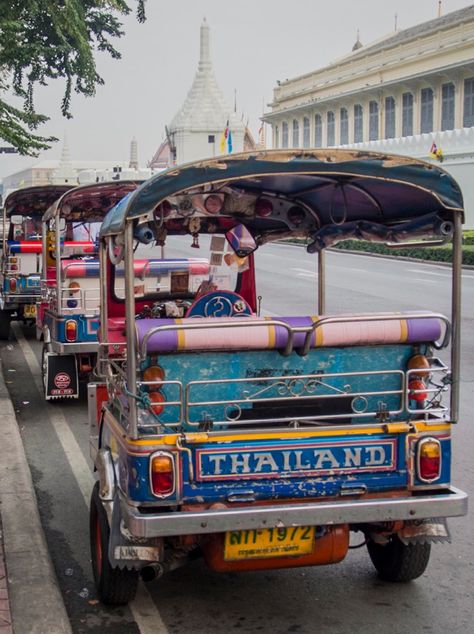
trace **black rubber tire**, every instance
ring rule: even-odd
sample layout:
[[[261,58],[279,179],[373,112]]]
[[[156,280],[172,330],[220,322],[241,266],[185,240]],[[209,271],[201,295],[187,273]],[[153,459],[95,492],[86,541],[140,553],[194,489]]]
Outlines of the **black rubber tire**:
[[[368,552],[373,564],[377,571],[380,578],[386,581],[395,582],[405,582],[413,580],[421,576],[426,570],[429,560],[431,548],[431,544],[427,543],[415,543],[406,545],[396,536],[392,536],[389,542],[385,545],[378,544],[370,540],[367,543]]]
[[[41,372],[43,388],[43,394],[46,398],[47,385],[46,387],[46,361],[45,357],[46,353],[48,350],[47,344],[43,343],[42,351],[41,364]]]
[[[92,565],[93,573],[99,599],[106,605],[126,605],[135,598],[139,576],[139,570],[133,570],[114,568],[110,565],[108,556],[109,538],[110,532],[107,515],[99,496],[99,483],[97,482],[93,488],[90,507],[90,538]]]
[[[8,340],[10,335],[10,329],[11,315],[9,311],[4,310],[0,310],[0,340]]]

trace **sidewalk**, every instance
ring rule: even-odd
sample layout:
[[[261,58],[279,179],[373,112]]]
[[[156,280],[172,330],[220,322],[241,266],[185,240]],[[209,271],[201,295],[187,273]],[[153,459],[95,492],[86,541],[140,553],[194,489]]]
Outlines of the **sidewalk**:
[[[4,380],[3,369],[0,364],[0,430],[1,434],[0,449],[0,634],[72,634],[70,625],[47,547],[38,511],[31,475],[24,451],[14,411]]]

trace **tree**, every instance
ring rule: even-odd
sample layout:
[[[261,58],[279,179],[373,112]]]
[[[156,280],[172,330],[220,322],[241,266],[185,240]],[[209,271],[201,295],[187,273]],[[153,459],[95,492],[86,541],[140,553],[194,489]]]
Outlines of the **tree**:
[[[0,138],[14,146],[21,154],[34,156],[41,150],[49,148],[51,143],[57,140],[53,137],[44,137],[32,132],[48,119],[47,115],[36,113],[34,105],[34,89],[36,85],[47,85],[49,80],[61,78],[65,79],[65,90],[61,105],[62,115],[71,119],[70,105],[72,90],[87,96],[94,96],[97,87],[105,82],[97,72],[94,55],[98,51],[105,51],[117,60],[121,54],[113,47],[112,40],[123,36],[121,17],[131,13],[130,0],[0,0]],[[3,98],[9,91],[23,99],[24,109],[20,110],[7,103]],[[144,5],[146,0],[133,0],[136,4],[137,19],[142,23],[145,19]]]

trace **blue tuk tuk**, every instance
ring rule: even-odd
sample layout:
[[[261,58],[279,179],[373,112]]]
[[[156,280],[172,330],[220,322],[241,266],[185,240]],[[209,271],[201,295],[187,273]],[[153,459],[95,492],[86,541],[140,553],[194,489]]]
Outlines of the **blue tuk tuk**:
[[[462,196],[456,181],[440,168],[412,158],[346,150],[271,150],[239,154],[177,166],[148,180],[108,213],[101,228],[99,243],[101,287],[98,364],[102,378],[89,385],[90,440],[97,481],[91,497],[90,524],[92,562],[99,598],[107,604],[125,604],[135,596],[139,575],[148,581],[200,555],[216,571],[257,570],[338,563],[348,554],[350,532],[360,532],[379,576],[392,582],[418,578],[427,567],[432,542],[448,540],[446,518],[466,514],[466,495],[451,484],[451,432],[458,419],[459,390]],[[399,245],[452,243],[452,313],[447,316],[427,310],[368,313],[359,305],[348,315],[327,310],[325,291],[325,249],[348,237]],[[318,282],[311,312],[298,315],[290,304],[281,314],[262,314],[256,283],[255,251],[284,238],[299,239],[314,259]],[[136,254],[145,238],[177,263],[173,269],[159,272],[150,286],[136,284]],[[198,246],[210,263],[192,275],[178,259]]]

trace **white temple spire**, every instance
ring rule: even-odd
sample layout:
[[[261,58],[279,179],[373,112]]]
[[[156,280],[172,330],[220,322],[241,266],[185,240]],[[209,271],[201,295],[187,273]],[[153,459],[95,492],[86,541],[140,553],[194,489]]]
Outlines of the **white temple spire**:
[[[63,139],[63,144],[58,169],[53,172],[52,179],[53,184],[68,183],[77,184],[77,174],[71,163],[69,147],[66,134],[65,132]]]
[[[133,137],[131,141],[130,152],[130,156],[129,167],[132,169],[138,169],[139,165],[138,164],[138,154],[137,141],[135,137]]]
[[[209,27],[207,23],[205,16],[200,28],[200,49],[199,70],[205,70],[211,68],[210,46],[209,41]]]

